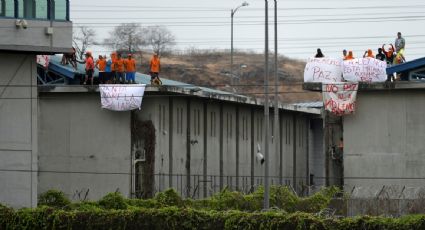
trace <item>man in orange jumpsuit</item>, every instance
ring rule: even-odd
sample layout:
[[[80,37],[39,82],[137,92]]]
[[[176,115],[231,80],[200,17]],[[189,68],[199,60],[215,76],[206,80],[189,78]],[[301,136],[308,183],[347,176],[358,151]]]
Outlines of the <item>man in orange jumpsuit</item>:
[[[125,60],[126,78],[127,83],[131,83],[135,84],[135,80],[136,64],[135,59],[132,58],[132,54],[129,54],[127,59]]]
[[[85,78],[83,84],[86,85],[88,80],[90,80],[91,85],[93,85],[93,77],[95,65],[94,62],[92,55],[90,51],[87,51],[85,54],[85,60],[81,61],[77,61],[80,62],[78,63],[85,64]]]
[[[106,81],[106,75],[105,71],[106,65],[106,59],[104,59],[102,55],[99,55],[99,59],[96,61],[95,66],[99,71],[99,82],[100,84],[104,84]]]
[[[116,52],[112,52],[110,56],[111,56],[111,66],[110,81],[113,83],[115,83],[116,79],[116,70],[115,68],[117,56]]]
[[[160,64],[160,60],[157,54],[158,53],[154,53],[150,61],[150,68],[151,82],[155,79],[159,79]]]
[[[116,82],[114,83],[121,84],[125,82],[125,78],[124,76],[125,72],[124,61],[121,57],[121,54],[118,54],[116,59],[115,62],[116,78]]]

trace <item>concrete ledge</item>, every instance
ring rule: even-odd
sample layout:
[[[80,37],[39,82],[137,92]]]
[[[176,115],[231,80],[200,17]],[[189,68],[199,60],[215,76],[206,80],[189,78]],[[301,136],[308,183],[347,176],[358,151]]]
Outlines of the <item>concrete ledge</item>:
[[[394,82],[372,83],[359,82],[359,91],[375,91],[396,90],[417,89],[425,89],[425,81],[398,81]],[[317,91],[321,92],[322,90],[322,83],[305,83],[304,82],[303,87],[304,90]]]
[[[145,95],[150,96],[158,95],[159,93],[169,95],[171,96],[176,95],[185,96],[189,96],[207,99],[223,101],[244,104],[251,105],[264,106],[264,101],[261,99],[255,98],[229,93],[228,94],[222,91],[217,91],[217,93],[206,91],[204,91],[200,88],[195,90],[191,88],[180,87],[170,86],[163,86],[159,87],[153,86],[146,86]],[[99,86],[67,85],[38,85],[38,93],[99,93]],[[322,111],[320,108],[316,108],[304,107],[288,104],[279,104],[279,108],[284,110],[307,113],[320,115]],[[273,108],[274,106],[273,102],[270,103],[270,108]]]

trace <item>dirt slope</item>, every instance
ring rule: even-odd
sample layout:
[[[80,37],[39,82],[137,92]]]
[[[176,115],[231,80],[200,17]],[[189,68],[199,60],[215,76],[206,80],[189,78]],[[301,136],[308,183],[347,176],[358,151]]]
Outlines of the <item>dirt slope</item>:
[[[231,85],[230,64],[230,54],[228,53],[209,51],[194,51],[184,54],[173,54],[162,57],[161,60],[162,69],[160,75],[166,78],[193,84],[256,97],[264,97],[264,55],[255,53],[239,52],[234,52],[234,74],[239,78],[235,78],[235,83]],[[300,61],[280,56],[279,59],[278,71],[279,81],[279,96],[281,101],[286,103],[293,102],[316,101],[321,99],[320,94],[302,90],[303,74],[305,63]],[[272,99],[274,95],[274,61],[273,56],[270,56],[270,76],[269,81],[271,96]],[[145,53],[139,63],[143,64],[138,68],[143,72],[147,72],[150,55]],[[247,66],[244,68],[239,67],[243,64]]]

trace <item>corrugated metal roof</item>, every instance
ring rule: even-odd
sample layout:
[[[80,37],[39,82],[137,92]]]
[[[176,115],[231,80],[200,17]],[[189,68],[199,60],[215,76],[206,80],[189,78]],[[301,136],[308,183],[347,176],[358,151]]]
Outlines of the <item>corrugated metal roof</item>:
[[[310,102],[306,102],[296,103],[292,103],[291,105],[300,107],[315,108],[322,108],[323,106],[323,101],[314,101]]]
[[[386,69],[387,74],[390,74],[403,72],[407,72],[423,67],[425,67],[425,57],[417,59],[411,61],[400,64],[390,67]]]

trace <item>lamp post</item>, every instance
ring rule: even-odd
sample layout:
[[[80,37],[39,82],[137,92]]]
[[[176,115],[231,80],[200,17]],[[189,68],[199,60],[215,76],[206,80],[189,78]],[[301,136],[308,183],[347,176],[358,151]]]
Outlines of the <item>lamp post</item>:
[[[280,127],[279,118],[279,104],[278,92],[279,88],[278,69],[278,44],[277,37],[278,39],[277,31],[278,33],[277,26],[277,0],[274,0],[274,43],[275,49],[274,58],[275,66],[274,64],[275,85],[275,90],[274,121],[274,127],[275,125],[273,136],[275,148],[275,156],[280,156],[279,152],[280,134],[278,131],[278,127]],[[281,172],[280,175],[280,180],[282,180],[281,177]],[[280,161],[282,161],[281,158]],[[282,181],[279,182],[282,183]]]
[[[264,200],[263,209],[269,209],[269,189],[270,191],[269,184],[269,135],[270,137],[269,130],[269,97],[268,93],[269,81],[268,76],[269,78],[269,53],[268,34],[269,36],[268,29],[268,0],[265,0],[265,64],[264,87],[265,98],[264,109],[264,118],[265,126],[264,124],[265,140],[264,156],[265,162],[265,167],[264,180],[265,178],[264,187]]]
[[[240,5],[233,9],[231,9],[231,58],[230,75],[233,76],[234,76],[233,73],[233,21],[234,15],[237,11],[239,8],[250,5],[245,1]],[[233,85],[234,81],[232,76],[231,81],[231,85]]]

